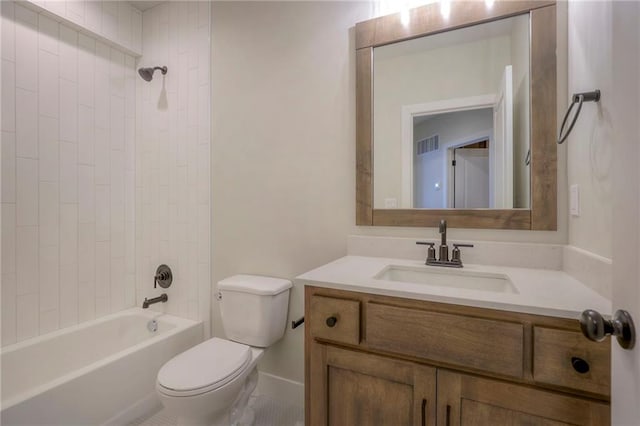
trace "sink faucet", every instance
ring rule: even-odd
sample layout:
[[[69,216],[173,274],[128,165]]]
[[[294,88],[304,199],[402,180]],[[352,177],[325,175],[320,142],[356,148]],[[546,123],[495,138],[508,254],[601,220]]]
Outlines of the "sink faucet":
[[[168,301],[168,297],[166,293],[163,293],[161,296],[149,299],[145,298],[143,302],[142,308],[145,309],[149,307],[151,305],[156,303],[163,302],[164,303]]]
[[[447,225],[446,220],[442,219],[439,225],[439,233],[441,236],[441,243],[439,247],[439,258],[436,260],[436,252],[434,247],[435,243],[419,241],[415,244],[424,245],[429,245],[427,256],[425,263],[426,265],[461,268],[463,267],[461,255],[460,247],[475,247],[471,244],[462,244],[454,243],[452,253],[451,259],[449,259],[449,249],[446,236],[447,230]]]
[[[447,239],[446,234],[447,236],[447,225],[446,220],[442,219],[439,225],[439,232],[441,236],[441,244],[439,248],[439,261],[449,261],[448,250]]]

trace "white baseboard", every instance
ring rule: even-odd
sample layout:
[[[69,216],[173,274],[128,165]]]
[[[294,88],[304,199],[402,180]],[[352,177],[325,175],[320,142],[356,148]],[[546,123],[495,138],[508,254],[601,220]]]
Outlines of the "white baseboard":
[[[149,416],[149,414],[154,413],[162,409],[162,405],[157,396],[155,391],[132,405],[123,411],[117,414],[101,425],[104,426],[118,426],[127,425],[140,418]]]
[[[288,404],[300,407],[304,407],[304,384],[267,373],[259,372],[259,377],[257,386],[255,392],[256,395],[264,395]]]

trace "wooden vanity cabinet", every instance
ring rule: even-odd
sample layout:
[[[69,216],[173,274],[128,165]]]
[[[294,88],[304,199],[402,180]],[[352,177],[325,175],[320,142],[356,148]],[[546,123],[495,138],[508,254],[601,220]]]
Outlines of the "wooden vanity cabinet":
[[[606,425],[610,423],[610,349],[608,344],[595,344],[581,337],[577,320],[572,320],[336,290],[317,287],[305,287],[305,329],[306,425],[429,425],[433,426],[482,425]]]
[[[323,378],[319,380],[311,395],[309,424],[350,425],[436,425],[436,369],[428,366],[341,348],[330,345],[314,344],[316,364],[320,369]]]
[[[526,425],[530,426],[591,425],[606,425],[610,423],[608,404],[587,399],[516,384],[463,374],[443,369],[437,369],[438,426],[479,425]]]

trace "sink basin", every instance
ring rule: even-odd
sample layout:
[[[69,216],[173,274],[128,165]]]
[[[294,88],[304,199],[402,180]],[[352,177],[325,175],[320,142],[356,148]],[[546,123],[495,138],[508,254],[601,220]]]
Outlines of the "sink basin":
[[[427,285],[432,286],[506,293],[517,293],[517,291],[507,276],[503,274],[483,272],[472,272],[459,269],[435,269],[438,267],[418,267],[394,265],[389,265],[372,278],[374,279]]]

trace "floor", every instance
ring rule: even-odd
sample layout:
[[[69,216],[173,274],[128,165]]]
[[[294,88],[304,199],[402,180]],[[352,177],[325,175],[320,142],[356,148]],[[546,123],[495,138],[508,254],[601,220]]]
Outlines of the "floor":
[[[260,396],[252,396],[249,402],[249,406],[254,410],[255,416],[255,420],[253,426],[303,426],[304,422],[304,417],[303,408],[287,404],[269,397],[264,395]],[[165,410],[160,410],[145,417],[137,419],[133,422],[128,426],[176,426],[176,419],[166,414]]]

